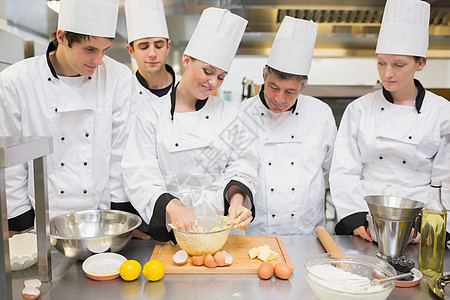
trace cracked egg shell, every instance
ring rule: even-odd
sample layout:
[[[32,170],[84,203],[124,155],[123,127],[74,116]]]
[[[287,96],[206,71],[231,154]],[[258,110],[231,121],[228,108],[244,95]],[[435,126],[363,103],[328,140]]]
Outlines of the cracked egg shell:
[[[205,266],[210,267],[208,268],[213,268],[217,267],[217,263],[214,260],[213,256],[211,254],[207,254],[205,257],[205,261],[204,262]]]
[[[173,260],[175,264],[179,265],[183,265],[187,262],[188,258],[188,255],[186,251],[184,250],[178,250],[173,256]]]
[[[192,256],[191,259],[192,264],[198,266],[202,266],[204,263],[205,259],[205,255],[201,255],[203,256]]]

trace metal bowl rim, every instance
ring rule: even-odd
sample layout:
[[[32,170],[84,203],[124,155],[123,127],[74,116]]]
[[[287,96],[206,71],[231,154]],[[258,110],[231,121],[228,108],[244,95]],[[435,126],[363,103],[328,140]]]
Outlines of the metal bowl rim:
[[[372,195],[367,195],[363,197],[365,201],[371,204],[378,205],[377,203],[374,203],[369,200],[370,198],[381,197],[385,198],[385,197],[398,199],[400,200],[404,200],[416,202],[421,203],[423,206],[421,207],[422,209],[424,205],[425,207],[425,203],[421,201],[407,198],[395,196],[380,195],[376,194],[370,194]],[[401,208],[404,209],[418,209],[419,207],[409,207],[407,208]]]
[[[54,221],[56,219],[60,219],[69,215],[85,213],[94,212],[112,212],[124,214],[128,216],[128,217],[137,218],[137,223],[135,226],[131,227],[124,231],[119,232],[114,234],[107,235],[96,237],[77,237],[79,238],[68,237],[51,234],[50,233],[50,237],[59,240],[87,240],[100,239],[104,238],[113,237],[126,233],[128,233],[134,230],[139,227],[142,223],[142,219],[137,215],[129,212],[117,210],[82,210],[84,211],[79,211],[71,213],[69,213],[57,216],[49,222],[50,226]]]

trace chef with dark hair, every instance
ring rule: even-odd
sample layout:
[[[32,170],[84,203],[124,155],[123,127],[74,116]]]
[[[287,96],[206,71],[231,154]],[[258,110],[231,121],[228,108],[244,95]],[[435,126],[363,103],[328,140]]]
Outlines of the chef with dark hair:
[[[132,93],[132,75],[129,68],[104,55],[115,36],[119,5],[119,0],[61,0],[57,31],[54,39],[49,45],[45,55],[26,59],[11,66],[0,73],[0,136],[52,136],[54,152],[47,157],[49,208],[50,218],[66,213],[88,209],[109,209],[112,202],[128,202],[123,188],[120,164],[130,124],[129,116]],[[34,195],[32,162],[6,170],[6,187],[9,229],[13,231],[22,231],[34,225]]]
[[[168,32],[163,4],[162,0],[127,0],[125,3],[125,10],[128,38],[127,51],[136,61],[138,68],[133,79],[137,101],[137,109],[141,109],[146,106],[152,101],[156,101],[170,98],[170,93],[172,89],[181,77],[175,73],[172,67],[167,63],[167,59],[171,45]]]
[[[246,123],[257,136],[255,143],[259,155],[258,176],[259,187],[255,196],[256,217],[247,230],[247,235],[312,235],[317,225],[324,225],[325,179],[330,167],[336,130],[336,125],[330,106],[318,99],[302,94],[307,84],[317,32],[317,24],[311,21],[307,21],[286,16],[283,21],[274,40],[263,74],[264,84],[259,95],[244,101],[241,105],[241,109],[246,118]]]

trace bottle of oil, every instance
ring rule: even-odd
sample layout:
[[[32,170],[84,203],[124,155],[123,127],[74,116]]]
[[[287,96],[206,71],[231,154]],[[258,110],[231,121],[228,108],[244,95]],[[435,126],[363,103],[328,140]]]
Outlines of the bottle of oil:
[[[446,226],[447,220],[447,213],[446,209],[442,203],[441,196],[441,187],[442,185],[440,181],[432,180],[431,185],[431,189],[429,202],[425,206],[422,213],[422,220],[420,244],[419,257],[419,269],[424,275],[431,276],[443,273],[443,269],[445,248]]]

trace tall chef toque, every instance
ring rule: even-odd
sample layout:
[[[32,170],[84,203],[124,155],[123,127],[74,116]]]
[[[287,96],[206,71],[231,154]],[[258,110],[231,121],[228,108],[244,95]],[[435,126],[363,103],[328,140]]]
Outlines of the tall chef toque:
[[[110,38],[114,38],[115,37],[118,14],[119,0],[60,0],[60,9],[58,23],[58,29],[86,35]]]
[[[428,33],[430,10],[430,5],[426,2],[418,0],[387,0],[384,12],[376,49],[376,53],[426,57],[428,46],[428,41],[429,37]]]
[[[139,39],[153,37],[160,37],[169,39],[169,37],[165,15],[163,4],[162,0],[127,0],[124,7],[125,9],[128,38],[128,43]]]
[[[225,71],[228,71],[243,35],[247,24],[247,20],[225,9],[213,8],[206,8],[203,12],[184,52],[187,55],[212,65]]]
[[[275,38],[269,55],[267,64],[276,70],[291,74],[300,75],[308,75],[311,67],[311,61],[313,56],[313,52],[317,34],[317,29],[318,25],[312,21],[308,21],[285,16]]]

